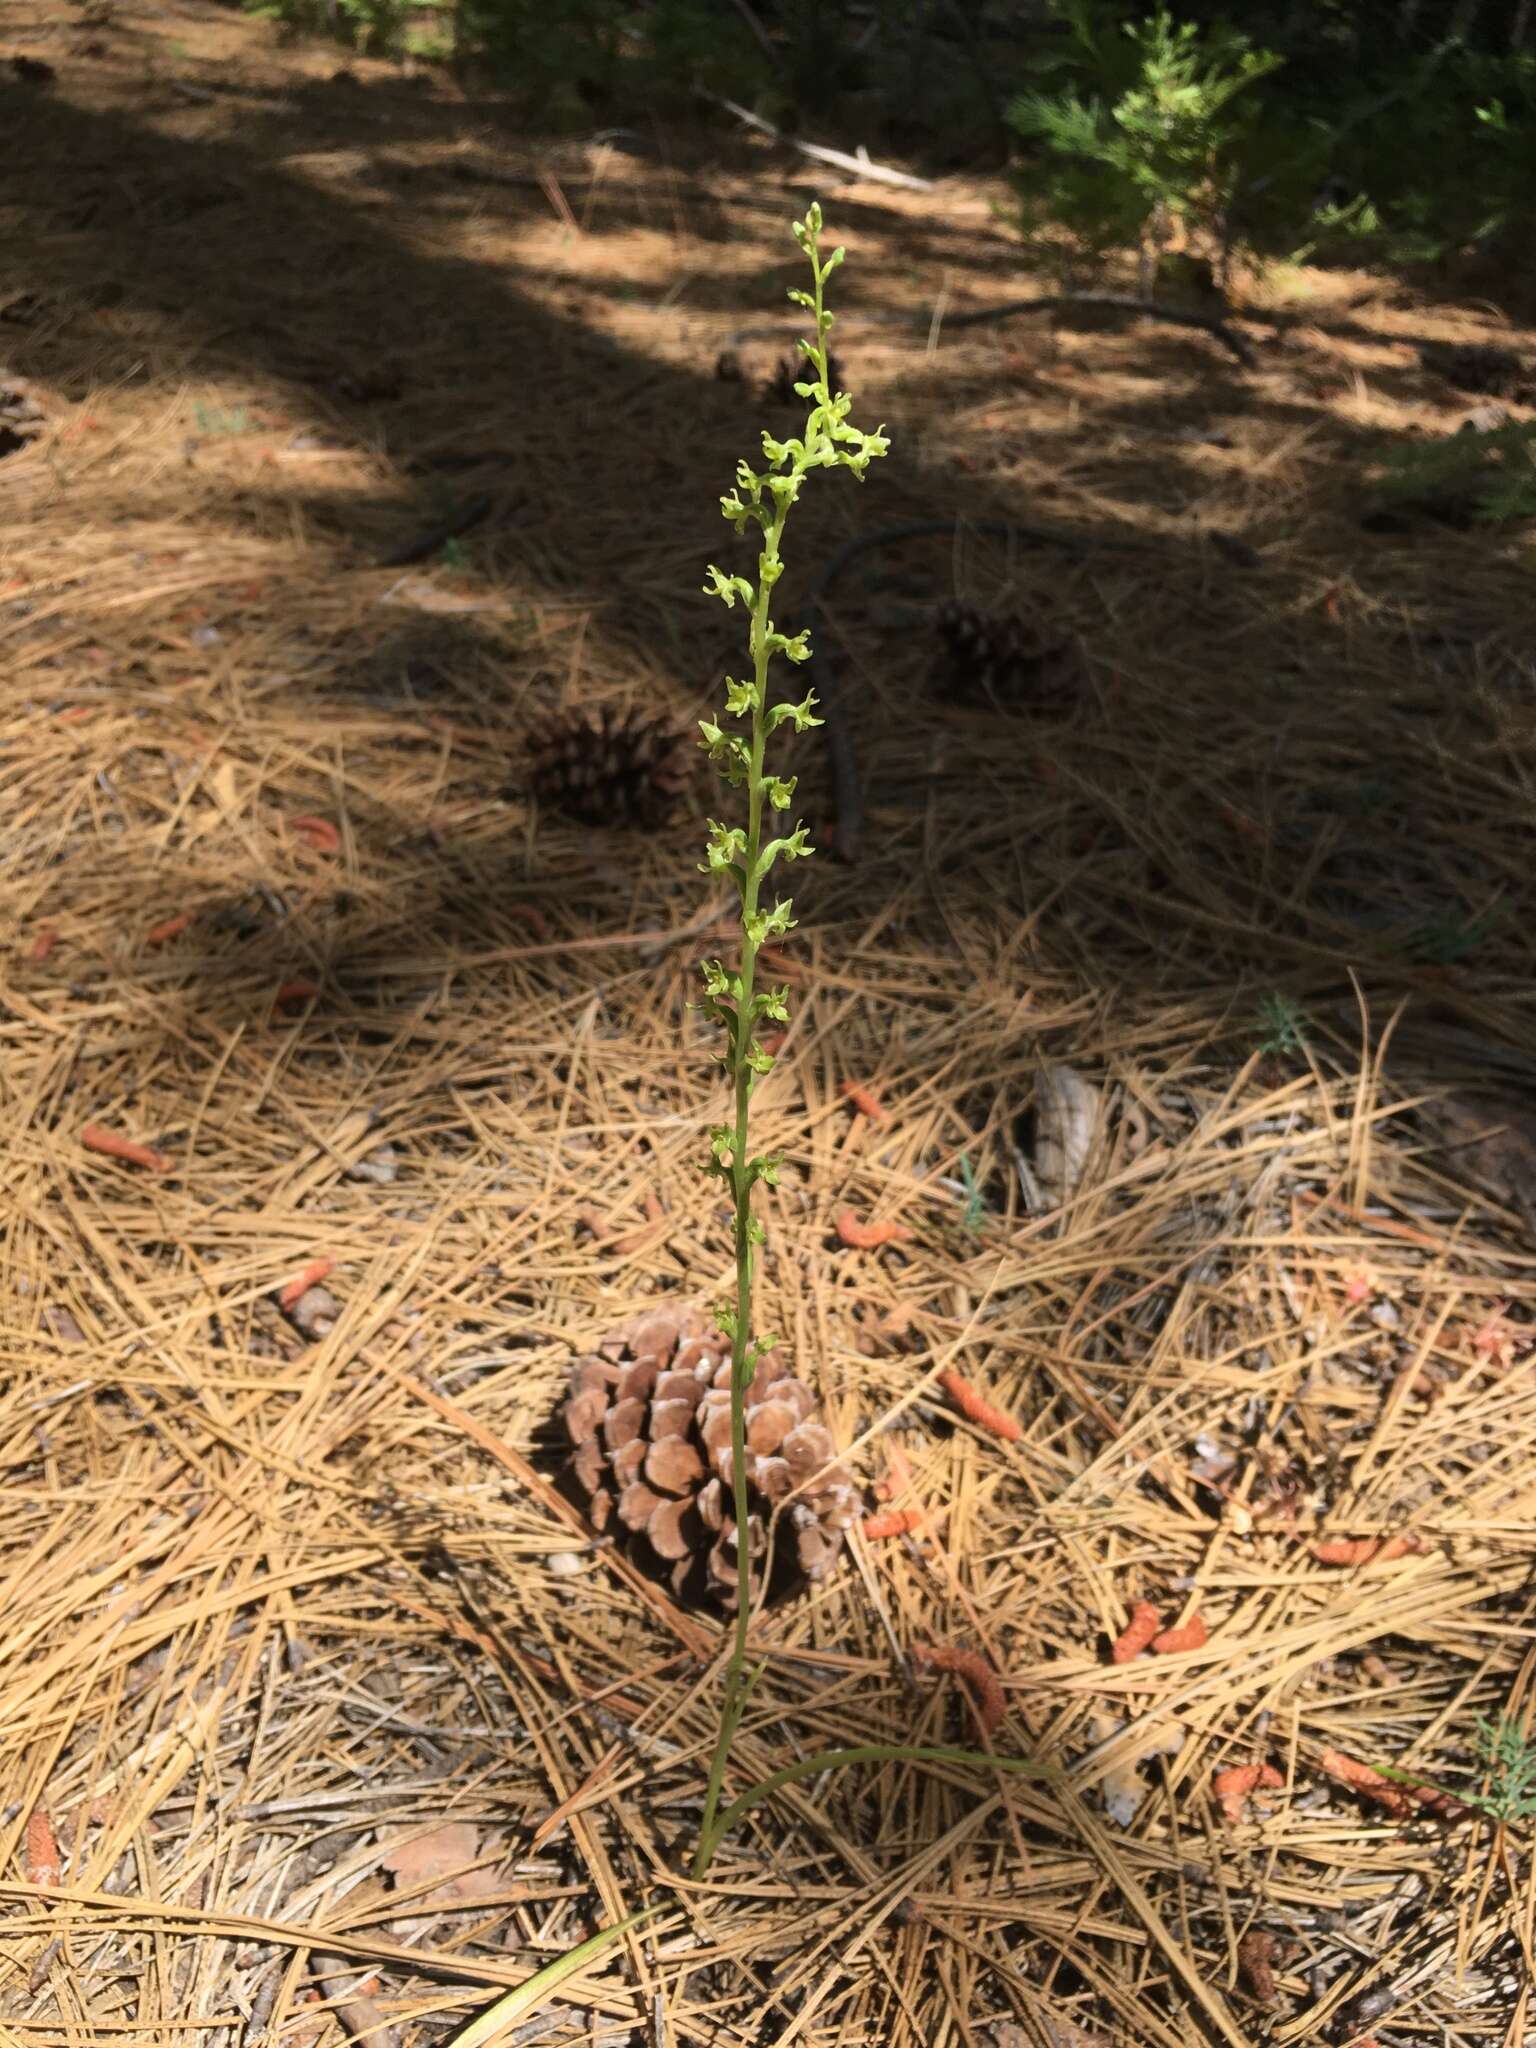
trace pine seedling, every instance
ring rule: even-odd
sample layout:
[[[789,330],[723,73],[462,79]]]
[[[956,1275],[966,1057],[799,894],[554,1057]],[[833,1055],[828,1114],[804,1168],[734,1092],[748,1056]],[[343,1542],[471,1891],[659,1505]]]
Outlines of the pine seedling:
[[[1488,1779],[1486,1792],[1470,1801],[1494,1818],[1504,1823],[1536,1817],[1536,1744],[1514,1718],[1504,1717],[1493,1723],[1480,1717],[1477,1723],[1476,1751]]]
[[[1261,997],[1256,1011],[1256,1023],[1262,1034],[1256,1049],[1263,1055],[1298,1055],[1305,1048],[1306,1019],[1304,1013],[1292,998],[1276,990]]]

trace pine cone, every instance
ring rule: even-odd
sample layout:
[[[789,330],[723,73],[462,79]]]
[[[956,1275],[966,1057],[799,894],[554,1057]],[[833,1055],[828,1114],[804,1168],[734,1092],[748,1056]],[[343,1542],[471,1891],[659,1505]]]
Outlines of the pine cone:
[[[1496,345],[1427,343],[1419,347],[1419,360],[1426,371],[1442,377],[1459,390],[1530,403],[1531,389],[1525,363],[1518,353]]]
[[[761,394],[764,401],[778,404],[803,406],[805,402],[795,389],[796,383],[811,381],[811,364],[797,353],[778,361],[773,372],[763,383]],[[842,371],[838,357],[828,353],[827,380],[834,396],[839,388]]]
[[[623,1326],[572,1367],[563,1420],[574,1449],[570,1465],[595,1529],[631,1536],[669,1569],[672,1586],[680,1597],[702,1597],[733,1610],[737,1600],[737,1553],[733,1506],[729,1342],[701,1314],[657,1311]],[[763,1355],[746,1396],[749,1544],[756,1586],[767,1551],[770,1510],[799,1486],[776,1525],[773,1591],[781,1590],[797,1576],[817,1582],[834,1564],[859,1505],[854,1480],[836,1458],[831,1433],[814,1415],[815,1397],[775,1350]]]
[[[659,825],[666,820],[693,779],[698,754],[692,737],[679,732],[664,719],[605,705],[596,711],[578,711],[555,714],[536,727],[530,737],[530,784],[540,803],[592,825]]]
[[[934,622],[944,648],[940,666],[940,685],[963,700],[1001,704],[1026,702],[1045,707],[1063,708],[1076,700],[1081,680],[1080,662],[1071,639],[1048,640],[1029,629],[1017,615],[993,615],[953,598],[940,607]]]

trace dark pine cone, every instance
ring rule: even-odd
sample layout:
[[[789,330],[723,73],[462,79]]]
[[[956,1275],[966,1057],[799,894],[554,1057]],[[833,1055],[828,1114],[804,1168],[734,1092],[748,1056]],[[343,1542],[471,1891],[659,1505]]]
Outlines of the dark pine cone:
[[[763,383],[761,394],[765,401],[778,404],[803,406],[806,402],[794,389],[797,382],[811,382],[812,368],[808,361],[797,353],[778,361],[773,372]],[[837,394],[842,373],[838,357],[828,353],[828,384],[833,396]]]
[[[698,1312],[653,1312],[622,1327],[572,1367],[563,1421],[574,1448],[570,1464],[595,1529],[628,1535],[669,1568],[674,1592],[734,1609],[737,1597],[737,1556],[732,1484],[729,1341]],[[815,1582],[832,1568],[859,1507],[857,1491],[824,1424],[814,1419],[815,1397],[775,1350],[761,1358],[746,1397],[749,1553],[756,1587],[767,1550],[771,1509],[796,1490],[776,1524],[774,1590],[781,1590],[797,1576]]]
[[[1070,638],[1046,639],[1013,614],[993,615],[953,598],[940,606],[934,622],[943,647],[938,679],[944,691],[965,701],[1064,708],[1076,700],[1082,683],[1079,652]]]
[[[605,705],[596,711],[583,710],[554,714],[534,729],[530,737],[530,786],[540,803],[590,825],[658,825],[666,821],[693,780],[699,753],[695,741],[664,719]]]

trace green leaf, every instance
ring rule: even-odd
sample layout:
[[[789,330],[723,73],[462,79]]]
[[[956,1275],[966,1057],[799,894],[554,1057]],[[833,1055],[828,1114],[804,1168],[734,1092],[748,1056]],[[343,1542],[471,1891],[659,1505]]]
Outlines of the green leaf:
[[[444,2048],[495,2048],[506,2040],[511,2029],[537,2009],[551,1993],[606,1952],[630,1929],[656,1916],[664,1908],[654,1907],[627,1917],[550,1962],[523,1983],[507,1993],[452,2035]]]

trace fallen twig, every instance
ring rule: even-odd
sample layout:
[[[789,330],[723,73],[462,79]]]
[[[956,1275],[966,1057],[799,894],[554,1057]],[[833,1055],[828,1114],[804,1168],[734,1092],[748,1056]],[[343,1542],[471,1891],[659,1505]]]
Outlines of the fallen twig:
[[[399,2036],[397,2029],[384,2018],[381,2008],[370,1994],[378,1981],[369,1974],[355,1981],[345,1958],[333,1956],[319,1957],[320,1982],[340,2024],[348,2035],[372,2048],[398,2048]]]
[[[861,178],[909,190],[932,191],[936,189],[934,181],[872,162],[862,146],[853,154],[789,137],[767,120],[729,99],[700,89],[702,97],[727,110],[745,124],[812,159]]]
[[[431,557],[448,542],[483,522],[492,510],[495,501],[493,496],[486,494],[474,497],[443,519],[380,559],[376,566],[383,568],[395,568],[415,564]]]

